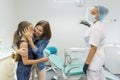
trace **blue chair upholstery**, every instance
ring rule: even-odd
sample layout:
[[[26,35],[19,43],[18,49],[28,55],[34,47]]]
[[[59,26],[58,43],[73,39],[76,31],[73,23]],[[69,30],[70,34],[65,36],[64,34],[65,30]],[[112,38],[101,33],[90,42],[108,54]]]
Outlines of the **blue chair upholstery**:
[[[55,55],[54,56],[53,54],[49,56],[49,60],[54,64],[55,64],[55,67],[56,65],[59,69],[64,70],[64,62],[63,61],[59,56]]]
[[[48,56],[52,54],[57,54],[57,48],[53,46],[49,47],[47,47],[44,51]]]
[[[53,54],[57,53],[57,48],[53,46],[51,47],[47,47],[47,49],[51,52],[49,53]]]
[[[83,64],[70,64],[66,66],[64,70],[65,74],[70,76],[77,75],[84,74],[83,69]],[[68,74],[69,69],[70,71]],[[75,69],[72,69],[73,68]],[[73,70],[70,70],[71,69]]]
[[[51,47],[47,47],[44,51],[45,54],[49,57],[51,55],[56,55],[57,53],[57,48],[54,46],[49,46]],[[54,69],[56,68],[53,63],[52,64],[49,60],[50,66],[46,71],[52,70],[56,73],[58,72]]]

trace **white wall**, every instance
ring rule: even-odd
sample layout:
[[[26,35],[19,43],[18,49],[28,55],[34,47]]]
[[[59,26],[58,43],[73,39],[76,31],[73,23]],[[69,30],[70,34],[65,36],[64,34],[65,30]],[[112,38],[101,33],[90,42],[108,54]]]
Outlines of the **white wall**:
[[[119,33],[120,35],[120,26],[119,28],[120,22],[120,12],[118,9],[118,8],[120,1],[118,0],[86,0],[86,2],[84,6],[82,7],[77,7],[74,3],[68,2],[70,3],[63,3],[55,2],[55,0],[0,0],[0,8],[1,12],[0,19],[0,40],[2,41],[2,45],[9,47],[11,45],[13,37],[13,34],[17,27],[17,25],[20,21],[25,20],[27,20],[31,22],[35,25],[38,21],[44,19],[49,21],[51,25],[52,33],[52,37],[51,41],[49,45],[53,45],[57,47],[58,49],[58,53],[63,59],[63,52],[64,48],[77,47],[84,47],[85,43],[83,38],[85,33],[87,29],[88,28],[84,26],[79,24],[80,18],[85,16],[86,10],[89,7],[99,4],[108,7],[110,12],[106,19],[110,21],[105,23],[107,32],[107,43],[112,43],[115,41],[116,41],[120,40]],[[115,22],[113,22],[114,19],[118,20]],[[111,20],[112,22],[112,23],[110,22]],[[63,1],[65,0],[61,0]]]
[[[42,19],[48,20],[50,22],[52,31],[52,37],[51,41],[49,45],[53,45],[57,47],[58,47],[59,53],[58,53],[62,58],[63,56],[63,52],[64,48],[77,47],[83,47],[85,44],[83,38],[85,32],[87,28],[82,25],[79,24],[79,22],[80,18],[85,16],[86,10],[88,7],[99,4],[101,5],[101,4],[109,8],[110,12],[106,19],[110,20],[108,21],[115,19],[113,18],[117,19],[117,24],[113,25],[110,25],[107,21],[106,25],[110,28],[107,30],[108,40],[110,42],[112,42],[116,40],[120,40],[120,37],[118,36],[120,28],[119,29],[120,15],[120,11],[117,10],[118,7],[120,2],[119,0],[86,0],[86,5],[85,3],[84,7],[78,7],[73,3],[56,3],[55,0],[17,0],[16,2],[17,22],[19,22],[22,20],[28,20],[32,22],[34,24],[38,23],[36,22]],[[113,24],[115,23],[110,23]]]
[[[15,19],[15,0],[0,0],[0,41],[2,42],[0,46],[4,47],[2,46],[10,47],[10,46],[12,42],[12,36],[14,31]]]

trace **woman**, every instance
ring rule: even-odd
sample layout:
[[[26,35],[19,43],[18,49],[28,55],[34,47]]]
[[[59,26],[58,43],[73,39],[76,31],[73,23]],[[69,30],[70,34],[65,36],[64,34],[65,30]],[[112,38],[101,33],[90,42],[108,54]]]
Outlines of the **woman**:
[[[16,75],[17,73],[17,80],[29,80],[30,75],[31,71],[31,69],[32,65],[30,64],[35,64],[36,63],[48,61],[48,59],[47,58],[43,58],[34,60],[32,60],[34,57],[32,50],[32,49],[28,43],[28,41],[24,34],[22,33],[26,27],[27,28],[31,31],[32,34],[31,35],[33,34],[33,27],[31,23],[27,21],[23,21],[19,23],[18,26],[17,30],[14,35],[14,41],[13,41],[16,45],[17,43],[18,49],[25,49],[26,50],[25,53],[26,56],[18,55],[19,57],[19,59],[17,59],[18,61]]]
[[[89,43],[90,47],[89,53],[85,62],[85,64],[83,68],[83,70],[87,75],[87,80],[103,80],[105,79],[103,71],[103,67],[105,58],[104,53],[104,49],[105,33],[105,28],[102,21],[107,14],[108,13],[108,9],[102,6],[95,6],[91,8],[88,19],[92,22],[94,23],[90,26],[90,27],[86,34],[85,39],[86,42]]]
[[[36,60],[37,59],[45,57],[44,56],[43,51],[46,47],[48,44],[51,37],[51,31],[49,22],[44,20],[39,21],[35,26],[34,31],[34,37],[31,36],[31,34],[30,30],[26,29],[24,30],[24,34],[27,38],[31,47],[32,47],[32,51],[34,52]],[[38,80],[46,80],[46,76],[45,63],[43,62],[41,63],[35,64],[34,66],[36,70],[38,76]],[[33,74],[32,72],[31,80],[34,80],[34,68],[33,70]]]

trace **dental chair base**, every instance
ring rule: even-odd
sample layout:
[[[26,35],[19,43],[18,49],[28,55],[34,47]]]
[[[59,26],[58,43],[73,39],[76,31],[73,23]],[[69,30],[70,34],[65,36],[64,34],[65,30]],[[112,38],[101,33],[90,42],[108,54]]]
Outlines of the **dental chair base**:
[[[52,70],[56,73],[57,73],[56,68],[54,65],[55,64],[50,63],[51,65],[52,66],[45,70],[48,71]]]

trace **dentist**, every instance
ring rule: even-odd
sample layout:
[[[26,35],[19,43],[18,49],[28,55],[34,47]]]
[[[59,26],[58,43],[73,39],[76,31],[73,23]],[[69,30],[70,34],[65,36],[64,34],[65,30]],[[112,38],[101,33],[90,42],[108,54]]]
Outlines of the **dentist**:
[[[89,52],[84,65],[83,69],[84,73],[88,74],[87,75],[87,80],[104,80],[105,78],[103,71],[103,67],[105,58],[104,51],[105,33],[105,28],[102,21],[108,13],[108,9],[102,6],[95,6],[90,9],[90,10],[88,19],[92,22],[94,23],[90,26],[90,27],[85,36],[85,40],[89,45],[90,47]]]

